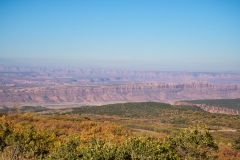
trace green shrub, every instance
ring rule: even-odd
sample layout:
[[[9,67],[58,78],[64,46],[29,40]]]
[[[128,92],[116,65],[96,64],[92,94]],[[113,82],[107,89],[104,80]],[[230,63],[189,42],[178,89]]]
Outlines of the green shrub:
[[[235,149],[240,149],[240,136],[237,140],[236,138],[234,145],[233,145]]]
[[[67,142],[61,144],[57,147],[49,154],[48,159],[55,160],[75,160],[79,159],[83,157],[81,152],[78,149],[79,146],[80,148],[80,142],[79,137],[75,136],[71,136],[67,141]]]

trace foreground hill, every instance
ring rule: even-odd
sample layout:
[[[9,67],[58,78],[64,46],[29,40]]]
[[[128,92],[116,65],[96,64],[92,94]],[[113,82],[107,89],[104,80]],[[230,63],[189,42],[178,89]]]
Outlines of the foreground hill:
[[[168,126],[172,126],[172,128],[182,128],[190,126],[199,123],[206,123],[211,129],[232,128],[237,130],[240,129],[240,116],[234,115],[215,114],[209,113],[196,106],[174,106],[169,104],[153,102],[143,102],[141,103],[130,103],[114,104],[99,106],[90,106],[75,108],[72,109],[72,113],[85,114],[89,114],[109,116],[116,116],[124,118],[139,119],[146,119],[159,122],[163,124],[167,124]],[[147,126],[151,129],[151,124]]]
[[[0,159],[9,159],[13,156],[17,159],[107,159],[210,159],[239,159],[240,153],[236,150],[240,144],[238,140],[240,136],[240,116],[234,115],[229,115],[213,114],[206,112],[195,106],[175,106],[163,103],[146,102],[144,103],[129,103],[115,104],[100,106],[89,106],[70,109],[62,109],[55,112],[49,110],[41,111],[45,108],[38,107],[35,113],[32,112],[33,107],[22,107],[25,113],[18,109],[11,111],[7,114],[0,114]],[[26,108],[32,109],[26,112]]]

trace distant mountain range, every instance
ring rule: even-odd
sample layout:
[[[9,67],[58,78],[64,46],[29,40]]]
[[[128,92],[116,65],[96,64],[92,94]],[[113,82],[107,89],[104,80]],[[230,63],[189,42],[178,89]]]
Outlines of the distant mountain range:
[[[201,99],[240,98],[240,73],[211,73],[189,72],[176,72],[144,71],[113,70],[93,69],[70,68],[60,67],[22,67],[0,66],[0,103],[3,104],[9,102],[18,102],[25,103],[29,102],[34,103],[57,103],[62,102],[87,103],[94,104],[98,102],[110,103],[119,102],[126,102],[131,101],[136,102],[151,101],[175,103],[175,101]]]

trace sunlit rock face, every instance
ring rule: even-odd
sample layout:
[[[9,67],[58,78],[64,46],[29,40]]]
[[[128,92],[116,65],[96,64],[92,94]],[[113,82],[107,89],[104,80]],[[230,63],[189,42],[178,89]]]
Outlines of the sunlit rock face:
[[[82,103],[101,102],[144,101],[156,101],[173,103],[173,102],[181,100],[206,99],[231,98],[240,98],[240,73],[210,73],[188,72],[170,72],[148,71],[139,71],[115,70],[70,68],[56,67],[14,67],[0,66],[0,102],[23,102],[44,103],[67,102]]]
[[[240,92],[240,85],[218,85],[207,83],[197,82],[195,83],[180,84],[168,83],[136,83],[122,84],[112,85],[90,86],[67,86],[45,87],[38,87],[19,89],[6,89],[0,91],[0,96],[1,102],[45,102],[43,103],[52,102],[86,102],[109,101],[154,101],[169,102],[171,103],[178,100],[208,99],[229,98],[239,98]]]

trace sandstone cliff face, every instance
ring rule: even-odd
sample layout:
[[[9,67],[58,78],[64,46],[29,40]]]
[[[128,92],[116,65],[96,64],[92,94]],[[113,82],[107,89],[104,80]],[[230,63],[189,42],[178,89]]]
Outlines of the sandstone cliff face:
[[[223,107],[211,106],[206,105],[202,104],[201,104],[197,105],[197,106],[206,111],[212,113],[228,114],[235,115],[240,115],[240,110],[231,109]]]
[[[203,104],[198,104],[185,101],[178,101],[173,103],[175,104],[173,105],[188,105],[193,106],[193,105],[202,109],[205,111],[212,113],[227,114],[236,115],[240,115],[240,108],[238,109],[233,109],[225,107],[216,106]]]
[[[4,89],[0,90],[0,102],[40,102],[44,103],[55,102],[72,102],[79,103],[90,102],[127,101],[149,101],[172,102],[180,100],[206,99],[227,98],[240,98],[240,85],[217,85],[209,83],[196,82],[194,83],[181,84],[167,83],[133,83],[112,85],[96,86],[63,86],[59,85],[55,87],[42,87],[24,88],[20,89],[16,88],[8,89]]]

